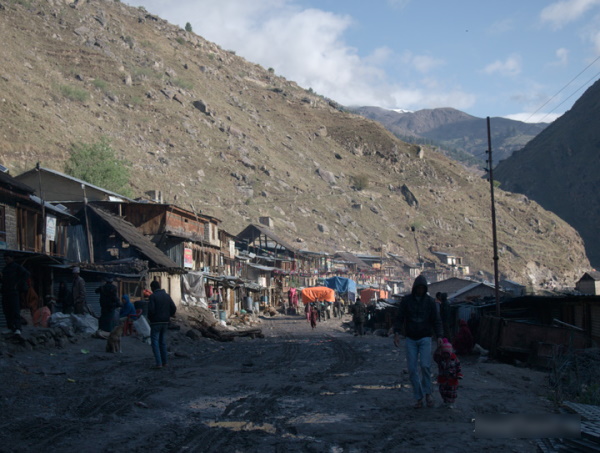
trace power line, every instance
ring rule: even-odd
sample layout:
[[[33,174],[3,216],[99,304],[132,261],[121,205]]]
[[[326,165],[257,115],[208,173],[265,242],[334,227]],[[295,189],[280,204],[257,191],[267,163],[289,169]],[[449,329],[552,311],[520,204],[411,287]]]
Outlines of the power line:
[[[526,122],[530,119],[544,107],[554,99],[582,74],[600,59],[600,55],[581,71],[575,76],[557,92],[549,99],[529,116],[524,122]],[[546,115],[544,118],[562,104],[561,103]],[[571,95],[566,99],[568,99],[573,95]],[[577,92],[581,87],[576,90]],[[542,121],[537,121],[540,122]]]
[[[560,103],[552,110],[547,113],[546,114],[540,121],[540,122],[561,105],[569,99],[584,87],[590,83],[593,80],[600,75],[600,71],[591,78],[583,84],[572,93]]]

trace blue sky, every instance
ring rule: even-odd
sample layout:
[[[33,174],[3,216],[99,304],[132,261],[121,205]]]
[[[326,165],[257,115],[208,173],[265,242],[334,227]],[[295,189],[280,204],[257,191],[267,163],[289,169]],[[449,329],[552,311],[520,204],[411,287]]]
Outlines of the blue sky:
[[[523,0],[485,1],[475,0],[193,0],[129,0],[131,6],[144,6],[148,11],[182,27],[189,21],[195,33],[247,59],[334,100],[344,105],[365,105],[414,111],[427,108],[452,107],[478,117],[500,116],[527,121],[551,121],[567,110],[600,75],[600,0],[567,0],[557,1]]]

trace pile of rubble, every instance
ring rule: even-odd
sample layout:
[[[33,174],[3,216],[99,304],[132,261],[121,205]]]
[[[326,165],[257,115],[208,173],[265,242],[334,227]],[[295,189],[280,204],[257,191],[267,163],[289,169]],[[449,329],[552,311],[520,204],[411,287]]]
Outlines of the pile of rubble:
[[[239,337],[248,336],[252,338],[263,338],[262,328],[254,327],[260,322],[247,313],[237,313],[224,321],[217,319],[211,310],[198,307],[190,307],[186,309],[187,320],[191,327],[196,330],[204,337],[220,341],[233,341],[235,337]],[[195,334],[188,332],[186,335],[191,336]]]

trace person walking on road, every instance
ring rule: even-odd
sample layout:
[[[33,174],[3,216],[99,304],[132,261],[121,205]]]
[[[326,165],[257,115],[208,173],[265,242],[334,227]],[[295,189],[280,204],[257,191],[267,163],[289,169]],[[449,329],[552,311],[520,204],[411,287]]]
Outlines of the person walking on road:
[[[366,318],[367,313],[366,308],[363,303],[359,300],[357,300],[352,308],[353,320],[355,330],[354,335],[357,336],[364,336],[364,325]]]
[[[445,406],[452,409],[457,396],[457,391],[459,384],[459,380],[463,377],[459,358],[455,354],[451,343],[445,337],[440,345],[434,354],[434,360],[438,365],[438,374],[437,381],[439,385],[439,391]]]
[[[312,329],[316,328],[318,316],[318,311],[314,303],[310,303],[309,306],[309,318]]]
[[[336,295],[335,301],[333,303],[333,314],[334,318],[341,318],[342,316],[342,304],[340,300],[340,297]]]
[[[394,346],[399,347],[401,333],[405,334],[406,357],[410,379],[413,387],[413,394],[416,401],[414,408],[422,408],[424,397],[428,407],[433,407],[434,403],[432,395],[431,369],[431,337],[434,332],[439,346],[442,342],[442,325],[437,304],[433,298],[427,294],[428,286],[427,280],[423,275],[419,275],[414,281],[411,293],[403,298],[394,324]]]
[[[167,350],[166,335],[170,318],[174,316],[176,312],[176,307],[171,297],[165,290],[160,288],[160,283],[157,281],[152,281],[150,286],[153,293],[149,298],[148,309],[148,316],[151,328],[151,344],[156,363],[153,369],[159,369],[167,366]]]
[[[110,275],[105,278],[105,284],[95,289],[95,292],[99,294],[99,301],[101,309],[101,314],[99,320],[99,329],[110,333],[116,324],[116,309],[120,306],[119,299],[117,292],[117,288],[113,283],[113,279]]]

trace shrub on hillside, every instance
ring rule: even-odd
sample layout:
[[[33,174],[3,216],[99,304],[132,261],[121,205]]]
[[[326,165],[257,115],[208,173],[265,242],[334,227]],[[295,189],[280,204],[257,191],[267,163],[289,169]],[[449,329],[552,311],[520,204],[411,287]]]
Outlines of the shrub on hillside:
[[[129,187],[129,163],[116,157],[114,152],[106,138],[102,138],[97,142],[89,144],[83,143],[78,143],[73,145],[71,151],[71,155],[65,166],[65,172],[70,175],[111,191],[127,196],[131,196],[131,191]]]
[[[61,85],[59,89],[62,95],[68,99],[74,101],[85,102],[89,98],[89,94],[86,90],[71,86],[67,85]]]
[[[360,175],[356,175],[352,177],[353,181],[353,187],[357,190],[364,190],[368,188],[369,184],[369,179],[368,175],[362,174]]]

